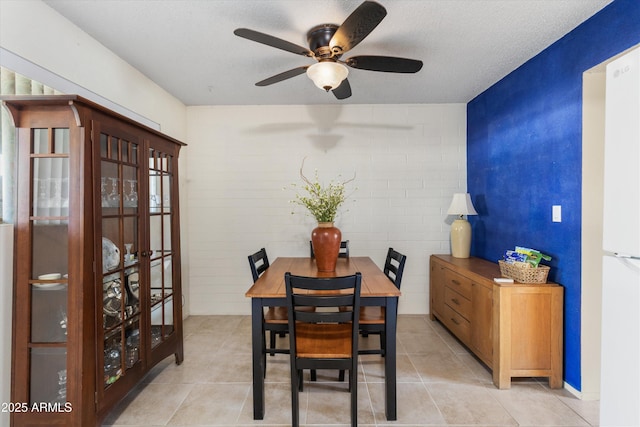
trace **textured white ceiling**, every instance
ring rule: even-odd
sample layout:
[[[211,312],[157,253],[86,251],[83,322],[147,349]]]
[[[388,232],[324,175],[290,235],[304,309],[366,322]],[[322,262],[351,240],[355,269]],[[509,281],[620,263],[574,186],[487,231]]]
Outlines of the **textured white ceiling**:
[[[349,81],[354,95],[341,101],[315,87],[304,74],[267,87],[255,87],[255,82],[293,68],[312,64],[314,60],[237,37],[232,33],[235,28],[243,27],[266,33],[302,46],[307,46],[306,33],[313,26],[324,23],[341,24],[362,0],[46,0],[46,3],[187,105],[332,104],[336,103],[369,104],[428,103],[467,102],[600,10],[613,0],[380,0],[388,14],[366,39],[343,56],[343,60],[356,55],[389,55],[423,60],[425,66],[416,74],[396,74],[350,69]]]

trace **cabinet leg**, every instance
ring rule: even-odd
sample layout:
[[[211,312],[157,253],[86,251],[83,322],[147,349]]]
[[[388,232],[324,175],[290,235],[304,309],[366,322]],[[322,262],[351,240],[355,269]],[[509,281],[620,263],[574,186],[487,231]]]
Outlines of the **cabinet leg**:
[[[563,388],[563,379],[561,374],[553,373],[549,378],[549,387],[552,389],[558,389]]]
[[[507,375],[504,374],[500,375],[500,371],[494,369],[493,374],[493,382],[495,386],[499,389],[510,389],[511,387],[511,377]]]

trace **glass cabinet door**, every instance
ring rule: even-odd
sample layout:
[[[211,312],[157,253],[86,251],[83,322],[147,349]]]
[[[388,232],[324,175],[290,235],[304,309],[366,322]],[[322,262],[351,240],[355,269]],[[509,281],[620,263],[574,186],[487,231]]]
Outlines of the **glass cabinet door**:
[[[30,275],[30,327],[29,352],[30,404],[51,403],[65,404],[66,400],[67,356],[68,251],[69,239],[69,128],[43,128],[31,130],[30,165],[31,190],[29,219],[31,256]]]
[[[175,309],[174,305],[182,302],[174,300],[173,274],[175,253],[172,243],[172,229],[173,219],[172,200],[174,192],[173,183],[175,163],[176,159],[171,155],[151,147],[148,152],[149,176],[149,224],[150,270],[151,331],[151,345],[153,349],[171,336],[174,331],[174,317]]]
[[[141,329],[144,322],[141,315],[140,284],[141,229],[139,203],[140,183],[140,144],[136,139],[125,135],[118,131],[108,131],[101,129],[99,136],[100,162],[99,175],[101,218],[101,268],[98,305],[101,309],[101,347],[98,358],[98,370],[101,377],[103,390],[107,389],[122,378],[141,361]]]

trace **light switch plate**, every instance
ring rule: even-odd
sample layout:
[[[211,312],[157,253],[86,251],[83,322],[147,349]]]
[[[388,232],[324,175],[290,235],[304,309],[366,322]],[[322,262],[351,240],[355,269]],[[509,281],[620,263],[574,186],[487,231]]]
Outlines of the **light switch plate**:
[[[558,223],[562,222],[562,212],[561,205],[553,205],[552,208],[552,221],[554,222],[558,222]]]

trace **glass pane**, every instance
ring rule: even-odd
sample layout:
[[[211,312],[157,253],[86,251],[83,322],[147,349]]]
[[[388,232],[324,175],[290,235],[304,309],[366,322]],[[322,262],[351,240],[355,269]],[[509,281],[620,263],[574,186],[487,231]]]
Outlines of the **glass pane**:
[[[130,163],[137,165],[138,163],[138,145],[136,144],[131,144],[131,150],[130,159]]]
[[[30,352],[31,363],[30,364],[30,404],[40,404],[41,402],[60,403],[64,404],[66,401],[66,384],[67,380],[66,363],[66,348],[32,348]]]
[[[140,323],[138,318],[136,318],[126,327],[125,332],[126,339],[125,342],[125,365],[127,369],[133,367],[140,359]]]
[[[113,271],[121,266],[122,256],[122,249],[123,245],[120,239],[119,219],[117,218],[103,218],[102,225],[102,269],[103,273]]]
[[[158,301],[162,296],[161,292],[163,281],[162,272],[163,268],[162,263],[162,259],[160,258],[151,261],[151,271],[150,278],[151,296],[152,304]]]
[[[132,317],[136,315],[140,312],[140,292],[139,273],[138,266],[125,270],[125,280],[126,304],[125,311],[128,317]]]
[[[171,251],[172,247],[171,242],[171,219],[172,219],[171,215],[163,215],[163,245],[164,255]]]
[[[173,258],[169,256],[164,258],[164,287],[166,293],[173,293],[172,284],[173,286],[172,279],[172,274]]]
[[[32,279],[38,279],[41,275],[56,274],[63,278],[68,272],[68,229],[67,224],[46,225],[34,224],[32,231]],[[57,282],[60,280],[55,280],[52,282]]]
[[[120,327],[116,329],[109,335],[105,338],[104,353],[104,382],[105,388],[114,383],[120,378],[123,372],[123,361],[124,355],[122,351],[122,328]]]
[[[68,216],[69,196],[69,158],[33,158],[33,180],[32,211],[34,216],[41,217],[53,216],[57,217],[64,216]]]
[[[138,204],[138,191],[137,168],[129,166],[123,166],[123,188],[124,208],[137,208]],[[136,209],[126,209],[124,214],[135,213]]]
[[[108,214],[114,214],[118,212],[118,209],[110,209],[106,210],[103,208],[118,208],[120,204],[121,185],[118,174],[118,165],[112,162],[102,161],[101,164],[101,196],[103,211],[103,215]]]
[[[69,128],[58,128],[54,130],[54,153],[59,154],[65,154],[69,153]]]
[[[130,145],[131,145],[128,141],[122,140],[121,143],[121,161],[127,163],[129,162],[129,155]]]
[[[123,219],[124,245],[125,252],[123,257],[125,268],[138,262],[138,253],[139,249],[138,236],[137,217],[126,217]]]
[[[166,213],[170,212],[171,202],[171,176],[166,174],[162,175],[162,193],[163,211]]]
[[[61,279],[58,274],[47,280],[42,279],[41,282],[32,284],[31,337],[31,342],[37,343],[52,342],[66,342],[67,336],[67,284],[61,281],[55,281]]]
[[[158,215],[153,215],[149,218],[150,230],[150,248],[152,252],[152,259],[162,255],[163,232],[162,231],[162,216]]]
[[[151,313],[152,335],[152,344],[154,339],[153,334],[154,330],[158,330],[157,333],[161,336],[167,337],[173,330],[173,297],[171,296],[164,300],[163,303],[153,307]],[[157,340],[160,337],[156,337]],[[162,328],[162,330],[158,329]]]
[[[154,175],[152,171],[149,177],[149,201],[150,213],[159,213],[162,203],[161,183],[161,179],[160,175],[155,174]]]
[[[107,158],[108,156],[108,136],[105,134],[101,133],[100,136],[100,154],[101,158]]]
[[[109,329],[118,324],[122,321],[123,317],[124,306],[123,305],[125,297],[123,294],[122,282],[118,274],[114,274],[105,277],[103,284],[103,312],[104,328]]]
[[[119,141],[116,137],[111,137],[110,140],[110,155],[109,157],[114,160],[118,160],[118,153]]]
[[[49,133],[49,129],[33,129],[33,153],[38,154],[50,154],[49,143],[49,139],[48,137]]]

